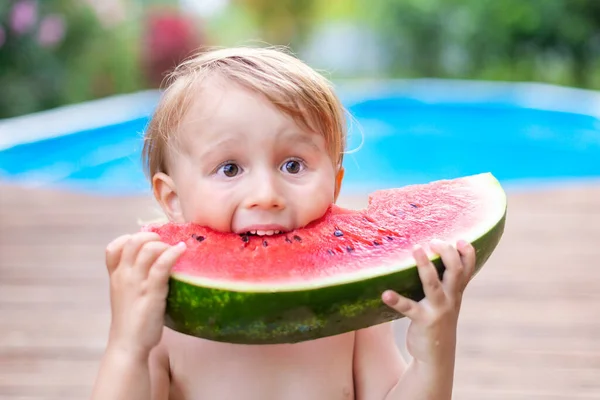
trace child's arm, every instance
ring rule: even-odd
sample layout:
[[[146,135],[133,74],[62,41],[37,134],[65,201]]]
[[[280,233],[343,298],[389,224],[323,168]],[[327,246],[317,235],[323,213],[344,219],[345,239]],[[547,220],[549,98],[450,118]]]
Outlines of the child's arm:
[[[123,399],[132,400],[167,399],[169,386],[167,353],[159,344],[162,335],[165,300],[168,290],[169,270],[184,250],[185,246],[170,246],[159,241],[158,235],[151,233],[140,233],[131,236],[123,236],[110,243],[106,251],[106,263],[110,278],[111,308],[112,317],[108,344],[100,368],[92,395],[92,400],[116,400]]]
[[[421,248],[415,249],[414,255],[418,265],[419,274],[424,287],[426,298],[418,303],[390,291],[385,292],[382,297],[386,304],[407,316],[411,321],[407,334],[407,348],[412,357],[410,364],[406,367],[395,345],[391,324],[385,324],[356,332],[355,376],[358,400],[442,400],[451,399],[454,373],[457,323],[463,292],[474,271],[475,263],[475,252],[472,246],[463,242],[458,242],[458,250],[445,243],[435,242],[430,247],[441,256],[446,269],[441,283],[436,271]]]

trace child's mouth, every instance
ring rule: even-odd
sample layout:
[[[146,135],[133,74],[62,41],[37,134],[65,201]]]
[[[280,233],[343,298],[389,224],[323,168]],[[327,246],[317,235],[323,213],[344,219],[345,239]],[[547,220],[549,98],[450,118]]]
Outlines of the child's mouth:
[[[284,232],[280,230],[251,230],[253,231],[248,231],[244,234],[246,235],[263,236],[270,236],[280,234]]]
[[[240,229],[236,230],[238,234],[245,236],[272,236],[277,235],[288,232],[290,229],[285,225],[278,224],[272,223],[265,223],[261,224],[257,224],[247,225]]]

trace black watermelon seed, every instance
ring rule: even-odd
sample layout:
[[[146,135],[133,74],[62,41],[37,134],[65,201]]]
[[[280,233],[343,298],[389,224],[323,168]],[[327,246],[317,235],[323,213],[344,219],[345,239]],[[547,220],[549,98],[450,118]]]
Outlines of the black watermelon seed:
[[[302,240],[300,236],[296,235],[295,236],[294,234],[293,239],[299,242],[303,241]]]
[[[334,235],[337,237],[339,237],[343,236],[343,232],[341,230],[337,229],[334,231]]]
[[[419,206],[413,203],[409,203],[411,207],[415,208],[419,208],[417,207]]]
[[[372,243],[376,246],[382,245],[381,244],[381,243],[377,241],[375,241]]]
[[[333,250],[329,249],[327,250],[328,254],[333,255],[335,254]]]
[[[242,235],[241,238],[244,243],[248,243],[249,242],[249,238],[248,235]]]
[[[285,240],[287,243],[292,243],[292,242],[286,235]]]
[[[349,253],[355,250],[353,249],[355,248],[353,248],[349,246],[347,246],[346,249]]]
[[[268,243],[265,239],[263,242],[263,246],[266,247],[268,246]]]
[[[389,241],[393,241],[393,237],[391,236],[386,236],[386,237]]]
[[[205,237],[203,236],[198,235],[194,234],[192,234],[192,237],[199,242],[201,242],[205,240]]]

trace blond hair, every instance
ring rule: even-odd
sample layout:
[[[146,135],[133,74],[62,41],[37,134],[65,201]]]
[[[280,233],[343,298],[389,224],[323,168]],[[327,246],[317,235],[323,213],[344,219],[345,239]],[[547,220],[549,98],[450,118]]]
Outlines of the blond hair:
[[[343,155],[346,144],[346,128],[345,111],[330,82],[320,74],[298,59],[279,48],[259,48],[238,47],[202,52],[179,65],[168,77],[168,85],[146,130],[143,151],[143,158],[146,172],[150,180],[158,172],[168,173],[168,149],[170,140],[175,132],[190,102],[191,96],[203,79],[215,73],[262,94],[278,108],[304,127],[324,135],[330,156],[338,169],[342,167]]]

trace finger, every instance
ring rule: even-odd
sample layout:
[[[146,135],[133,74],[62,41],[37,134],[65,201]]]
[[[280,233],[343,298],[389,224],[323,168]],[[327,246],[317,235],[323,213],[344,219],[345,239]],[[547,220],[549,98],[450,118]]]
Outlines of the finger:
[[[180,257],[186,250],[186,246],[184,242],[181,242],[174,246],[171,246],[160,255],[152,266],[149,273],[149,279],[156,288],[164,285],[167,283],[170,276],[171,269]]]
[[[457,248],[459,252],[464,268],[464,281],[465,287],[472,277],[475,271],[476,261],[476,252],[473,246],[468,242],[460,239],[457,243]]]
[[[457,250],[448,243],[437,240],[433,240],[431,243],[431,249],[439,254],[445,267],[445,271],[443,277],[443,284],[450,293],[454,293],[459,290],[460,290],[463,283],[464,271],[461,258]]]
[[[143,245],[138,254],[134,266],[134,268],[139,275],[145,278],[148,274],[151,267],[161,254],[169,248],[169,244],[163,242],[157,241],[150,241],[152,242],[147,242]]]
[[[106,267],[110,275],[116,269],[120,261],[124,245],[129,239],[131,235],[127,234],[118,237],[108,244],[106,248],[105,253]]]
[[[419,304],[411,299],[402,296],[395,292],[391,290],[386,290],[382,295],[382,301],[391,308],[412,320],[418,319],[420,314],[420,309]]]
[[[445,294],[436,269],[421,246],[416,245],[413,251],[413,255],[417,263],[417,267],[420,279],[422,283],[425,296],[428,298],[432,305],[439,305],[445,300]]]
[[[141,248],[144,244],[150,241],[156,241],[160,240],[160,236],[153,232],[141,232],[131,236],[128,240],[123,249],[122,262],[130,266],[134,266],[137,255]]]

